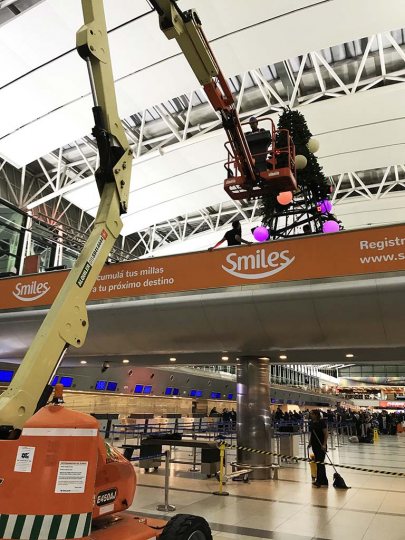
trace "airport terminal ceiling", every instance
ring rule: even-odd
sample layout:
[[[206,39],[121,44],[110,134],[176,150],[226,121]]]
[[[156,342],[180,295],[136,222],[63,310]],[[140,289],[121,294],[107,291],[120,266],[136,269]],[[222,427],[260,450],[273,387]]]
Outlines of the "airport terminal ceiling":
[[[229,79],[243,120],[254,114],[276,116],[286,104],[301,109],[320,144],[319,160],[335,188],[336,213],[347,229],[402,221],[405,202],[404,133],[405,59],[404,33],[405,13],[400,0],[392,1],[389,11],[382,0],[352,2],[348,0],[297,0],[271,2],[234,0],[180,0],[181,9],[196,8],[220,64]],[[234,217],[241,218],[247,231],[260,222],[258,203],[230,201],[223,189],[224,137],[217,114],[211,107],[175,43],[167,41],[159,29],[158,20],[148,1],[106,0],[106,8],[120,113],[136,157],[129,211],[125,218],[121,245],[132,257],[192,251],[210,246]],[[87,75],[74,49],[74,33],[81,24],[80,0],[5,1],[0,4],[0,52],[3,62],[0,78],[0,149],[2,178],[0,196],[46,220],[52,219],[87,229],[99,201],[92,175],[97,164],[96,148],[91,134],[92,121]],[[41,33],[37,32],[37,20],[41,20]],[[344,20],[346,24],[330,24],[335,20]]]

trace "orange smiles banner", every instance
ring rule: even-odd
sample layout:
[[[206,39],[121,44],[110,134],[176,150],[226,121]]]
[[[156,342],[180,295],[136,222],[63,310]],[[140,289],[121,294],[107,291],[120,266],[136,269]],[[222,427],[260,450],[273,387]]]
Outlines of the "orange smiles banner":
[[[194,290],[313,279],[405,270],[405,225],[399,225],[324,235],[316,235],[207,252],[202,252],[121,263],[105,266],[94,287],[90,297],[92,301],[134,297]],[[68,272],[50,272],[0,280],[0,310],[50,305],[56,296]]]

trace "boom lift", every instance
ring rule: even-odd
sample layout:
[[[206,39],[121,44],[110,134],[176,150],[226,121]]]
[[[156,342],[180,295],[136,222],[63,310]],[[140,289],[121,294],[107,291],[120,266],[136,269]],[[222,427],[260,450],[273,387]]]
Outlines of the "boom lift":
[[[132,153],[118,115],[105,18],[102,0],[82,0],[84,24],[77,33],[77,51],[87,64],[94,103],[93,112],[95,124],[93,131],[99,150],[100,166],[95,175],[101,200],[93,231],[42,324],[10,386],[0,397],[0,539],[31,540],[59,540],[75,538],[146,540],[158,537],[162,540],[212,539],[208,524],[201,518],[193,516],[175,516],[168,524],[155,520],[138,518],[121,512],[131,506],[135,494],[136,478],[132,464],[98,435],[98,423],[93,417],[63,408],[63,386],[57,385],[53,398],[48,405],[52,390],[50,383],[68,347],[82,347],[87,333],[88,321],[85,305],[92,288],[122,228],[121,215],[127,211],[132,163]]]
[[[256,198],[286,191],[293,191],[297,189],[295,162],[295,149],[291,138],[287,130],[277,130],[270,118],[271,129],[253,134],[248,141],[243,131],[231,90],[218,64],[208,41],[202,29],[202,24],[195,10],[181,11],[177,4],[177,0],[149,0],[159,15],[160,27],[168,39],[176,39],[183,53],[198,79],[215,111],[219,111],[228,140],[225,146],[228,154],[226,165],[227,177],[224,183],[224,188],[231,198],[236,200]],[[257,148],[253,153],[250,145]]]

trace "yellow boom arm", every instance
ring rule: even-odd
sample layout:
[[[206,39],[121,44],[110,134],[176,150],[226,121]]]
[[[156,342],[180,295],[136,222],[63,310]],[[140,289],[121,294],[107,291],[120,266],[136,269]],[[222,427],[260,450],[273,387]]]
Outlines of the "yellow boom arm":
[[[14,430],[19,430],[30,416],[48,400],[51,388],[49,384],[68,346],[81,347],[85,341],[88,325],[86,302],[94,284],[122,228],[121,214],[126,212],[129,194],[132,154],[118,114],[103,4],[103,0],[82,0],[84,24],[77,33],[77,50],[87,63],[94,102],[93,112],[95,121],[93,133],[97,141],[100,158],[100,166],[95,175],[101,200],[93,229],[82,251],[42,324],[10,386],[0,397],[0,438],[12,437]]]
[[[220,112],[223,126],[227,134],[234,156],[236,156],[248,184],[252,185],[256,183],[256,175],[254,171],[254,161],[245,136],[242,129],[235,103],[230,87],[219,66],[209,43],[203,31],[201,22],[195,10],[181,11],[177,4],[177,0],[149,0],[159,15],[159,23],[161,29],[168,39],[175,39],[180,47],[191,68],[195,74],[199,82],[203,87],[207,97],[215,110]]]

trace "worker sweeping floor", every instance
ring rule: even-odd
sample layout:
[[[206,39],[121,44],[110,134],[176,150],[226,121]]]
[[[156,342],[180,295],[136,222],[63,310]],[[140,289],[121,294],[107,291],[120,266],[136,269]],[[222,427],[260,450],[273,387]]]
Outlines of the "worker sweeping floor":
[[[405,540],[405,479],[342,469],[346,482],[353,488],[347,491],[337,490],[332,487],[333,468],[327,466],[330,488],[313,489],[309,463],[285,464],[280,470],[278,481],[228,482],[224,488],[230,495],[226,497],[217,497],[211,493],[219,488],[217,480],[204,478],[198,473],[189,473],[189,466],[172,464],[171,471],[170,504],[176,505],[176,512],[197,514],[206,518],[212,527],[215,540],[247,540],[261,538],[280,540],[379,540],[389,533],[390,540]],[[330,455],[334,462],[361,467],[404,473],[405,451],[405,438],[385,436],[375,445],[348,444],[331,451]],[[158,473],[148,474],[140,473],[138,477],[139,486],[133,508],[138,513],[155,516],[163,514],[155,509],[163,500],[164,473],[162,468]],[[174,457],[180,461],[189,459],[188,452],[177,450]],[[233,459],[231,453],[228,462]]]

